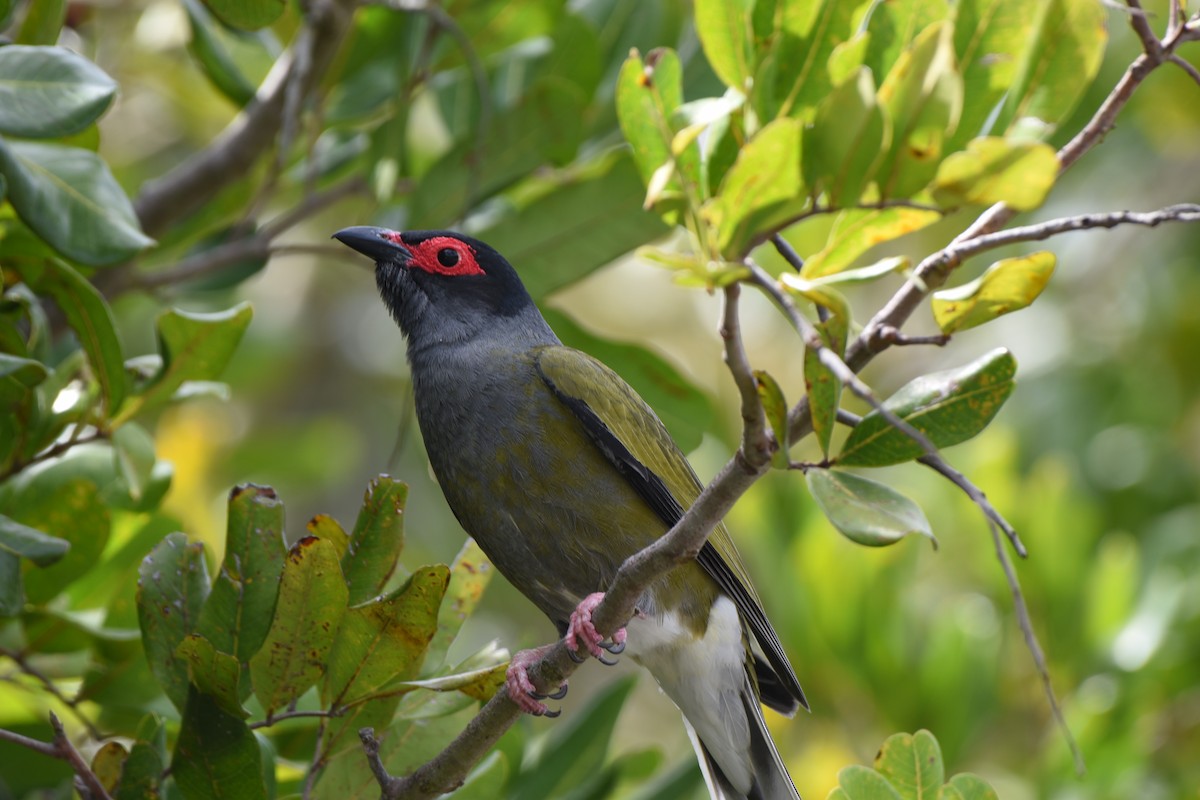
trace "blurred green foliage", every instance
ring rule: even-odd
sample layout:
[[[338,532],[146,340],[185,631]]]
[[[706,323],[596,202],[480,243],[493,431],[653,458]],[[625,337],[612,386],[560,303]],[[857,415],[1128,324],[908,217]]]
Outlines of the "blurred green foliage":
[[[1003,200],[1032,219],[1195,201],[1200,111],[1190,76],[1169,63],[1136,91],[1101,147],[1060,177],[1055,152],[1081,129],[1142,49],[1130,23],[1139,13],[1091,0],[452,0],[400,9],[320,2],[158,0],[108,6],[32,1],[0,4],[0,729],[50,741],[47,710],[59,714],[100,778],[120,796],[373,796],[377,791],[352,733],[364,723],[386,732],[382,753],[393,774],[422,764],[452,738],[495,687],[502,652],[545,642],[551,627],[503,582],[481,577],[482,562],[445,508],[414,433],[401,340],[358,261],[323,245],[330,231],[359,222],[403,228],[457,226],[487,240],[510,258],[566,343],[594,352],[620,372],[657,408],[703,476],[726,461],[741,437],[737,394],[721,362],[711,290],[745,278],[749,252],[818,324],[824,346],[840,352],[898,287],[904,271],[960,233],[986,205]],[[787,403],[808,396],[818,441],[807,440],[775,460],[893,465],[864,475],[810,469],[816,504],[796,472],[772,471],[737,505],[729,520],[815,711],[795,720],[769,720],[798,787],[808,797],[910,796],[949,773],[977,772],[1004,798],[1189,798],[1200,784],[1200,233],[1187,227],[1085,233],[968,262],[909,327],[954,334],[945,351],[906,347],[863,374],[892,409],[938,442],[1016,527],[1031,556],[1016,566],[1068,721],[1089,771],[1076,777],[1013,613],[1013,600],[980,512],[945,480],[907,460],[920,454],[844,388],[784,320],[750,292],[743,299],[743,331],[772,429],[782,431]],[[704,794],[680,724],[649,682],[584,667],[574,679],[561,721],[522,720],[457,793],[462,797],[678,798]],[[66,765],[0,740],[0,797],[69,796]],[[237,143],[246,151],[186,184],[187,158]],[[799,276],[763,241],[778,230],[807,261]],[[937,774],[898,775],[904,754],[937,752]],[[989,796],[967,775],[953,776],[941,796]],[[1172,16],[1167,0],[1146,3],[1146,21],[1159,36]],[[294,709],[353,708],[337,719],[271,717]],[[867,416],[851,435],[832,423],[839,408]],[[933,531],[938,551],[907,533]],[[1200,64],[1195,42],[1178,55]]]

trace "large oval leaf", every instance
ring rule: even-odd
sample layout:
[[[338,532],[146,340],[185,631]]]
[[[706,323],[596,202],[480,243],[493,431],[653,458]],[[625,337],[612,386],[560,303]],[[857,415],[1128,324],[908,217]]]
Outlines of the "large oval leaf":
[[[1031,210],[1040,206],[1053,186],[1059,170],[1059,161],[1054,148],[1041,142],[1011,141],[996,137],[980,137],[969,142],[965,151],[951,154],[939,166],[933,186],[934,197],[940,204],[948,206],[965,204],[986,205],[1002,202],[1019,211]]]
[[[349,594],[349,605],[356,605],[379,596],[396,569],[404,543],[404,512],[408,491],[407,484],[386,475],[382,475],[371,481],[364,495],[364,501],[349,540],[348,546],[341,560],[341,568]]]
[[[929,374],[911,381],[884,402],[883,406],[924,434],[938,447],[947,447],[975,436],[990,422],[1013,390],[1016,367],[1015,359],[1007,349],[999,348],[960,368]],[[877,411],[872,411],[854,428],[836,459],[839,465],[877,467],[900,463],[918,458],[924,453],[922,447],[902,431],[894,427]]]
[[[8,183],[8,198],[23,221],[56,250],[71,259],[90,266],[101,266],[127,259],[155,242],[142,233],[131,203],[101,158],[91,151],[54,144],[27,142],[10,142],[0,139],[0,169]]]
[[[15,521],[4,515],[0,515],[0,552],[28,559],[38,566],[47,566],[61,559],[70,550],[70,544],[67,540],[45,534],[38,530]]]
[[[63,48],[13,45],[0,48],[0,133],[29,138],[55,138],[73,135],[85,129],[102,115],[113,99],[118,85],[97,66],[81,56]]]
[[[755,4],[746,0],[696,0],[694,5],[696,29],[706,56],[714,71],[725,84],[743,92],[747,89],[753,72],[754,58],[749,20],[750,7]]]
[[[806,472],[807,483],[815,501],[830,522],[844,535],[856,543],[868,546],[884,546],[892,544],[909,534],[915,533],[928,537],[936,544],[930,525],[922,510],[912,500],[883,484],[843,471],[812,468]]]
[[[876,755],[875,769],[885,777],[905,800],[919,800],[935,797],[942,787],[944,776],[944,766],[940,747],[935,737],[928,730],[920,730],[914,735],[899,733],[889,736]]]
[[[201,609],[209,592],[209,584],[202,543],[189,544],[184,533],[172,533],[163,539],[139,565],[137,600],[138,617],[147,659],[155,677],[172,703],[182,711],[187,703],[189,680],[186,660],[176,656],[176,650],[186,635],[194,629]]]

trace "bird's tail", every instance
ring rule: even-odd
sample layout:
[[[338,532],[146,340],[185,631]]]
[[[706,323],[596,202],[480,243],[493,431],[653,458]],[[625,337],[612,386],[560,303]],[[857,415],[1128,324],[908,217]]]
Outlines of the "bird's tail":
[[[696,753],[712,800],[800,800],[800,796],[767,729],[760,705],[748,674],[740,694],[741,709],[726,709],[730,712],[743,714],[749,730],[748,756],[752,775],[752,783],[747,791],[735,786],[691,723],[684,717],[688,734]]]

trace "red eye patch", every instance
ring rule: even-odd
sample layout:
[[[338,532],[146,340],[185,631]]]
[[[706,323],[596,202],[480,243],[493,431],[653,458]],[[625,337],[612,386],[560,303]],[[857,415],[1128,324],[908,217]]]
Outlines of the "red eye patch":
[[[484,271],[477,262],[474,249],[465,242],[449,236],[441,236],[427,239],[415,245],[404,244],[414,254],[409,265],[430,273],[451,276],[474,275],[485,275]]]

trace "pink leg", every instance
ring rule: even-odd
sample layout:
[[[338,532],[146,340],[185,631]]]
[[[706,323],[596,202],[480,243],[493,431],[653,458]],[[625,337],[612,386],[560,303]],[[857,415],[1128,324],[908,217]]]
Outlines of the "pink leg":
[[[528,669],[545,655],[553,645],[548,645],[538,648],[519,651],[512,657],[506,673],[506,686],[509,697],[523,712],[538,716],[543,716],[549,713],[548,707],[531,696],[537,692],[528,675]]]
[[[564,638],[568,647],[576,651],[583,649],[596,658],[603,658],[603,651],[600,644],[603,639],[592,623],[592,614],[604,597],[604,593],[598,592],[589,595],[581,601],[570,617],[568,630]],[[622,627],[614,633],[612,638],[615,645],[622,645],[626,639],[626,630]]]

